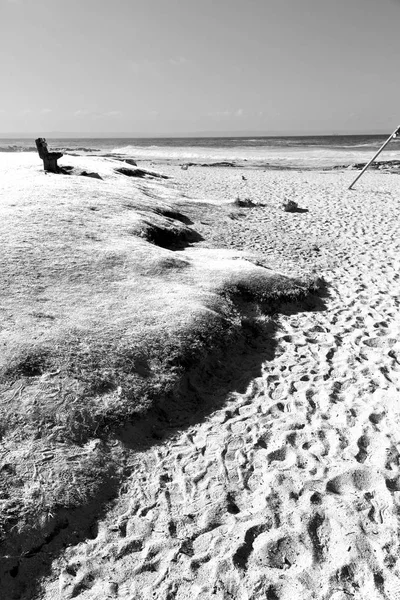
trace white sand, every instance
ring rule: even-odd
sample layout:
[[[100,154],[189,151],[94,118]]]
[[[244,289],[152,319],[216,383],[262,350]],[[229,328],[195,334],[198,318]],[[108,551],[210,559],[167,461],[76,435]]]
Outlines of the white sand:
[[[394,175],[366,174],[352,193],[346,190],[355,173],[246,172],[246,183],[235,169],[190,168],[187,172],[171,167],[163,170],[177,176],[176,184],[189,196],[233,200],[238,194],[266,204],[264,208],[245,210],[243,219],[227,221],[225,233],[219,236],[220,244],[258,251],[280,269],[318,268],[330,284],[330,297],[325,299],[326,309],[300,313],[292,306],[276,318],[276,350],[272,360],[263,359],[261,375],[251,381],[244,393],[231,392],[224,405],[204,420],[131,457],[132,473],[118,500],[101,522],[95,538],[69,548],[55,561],[42,598],[48,600],[57,598],[146,600],[275,599],[400,599],[399,531],[400,521],[400,409],[399,218],[400,178]],[[310,212],[290,214],[279,209],[282,199],[293,199]],[[244,382],[253,358],[245,356],[241,365]],[[266,356],[271,352],[271,342],[266,340]],[[217,397],[226,381],[214,389]],[[204,236],[212,226],[203,224]]]

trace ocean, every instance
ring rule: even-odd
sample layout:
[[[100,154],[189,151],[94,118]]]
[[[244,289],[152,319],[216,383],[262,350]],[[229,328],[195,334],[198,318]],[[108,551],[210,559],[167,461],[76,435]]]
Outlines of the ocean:
[[[155,164],[167,163],[171,164],[194,163],[231,162],[238,166],[259,168],[304,169],[317,169],[351,165],[369,160],[386,139],[388,135],[337,135],[331,136],[239,137],[153,138],[47,138],[50,150],[60,150],[66,153],[123,157],[127,157],[140,161],[149,161]],[[36,151],[33,135],[32,138],[10,139],[0,139],[0,152]],[[396,139],[391,142],[380,156],[378,160],[400,160],[400,139]]]

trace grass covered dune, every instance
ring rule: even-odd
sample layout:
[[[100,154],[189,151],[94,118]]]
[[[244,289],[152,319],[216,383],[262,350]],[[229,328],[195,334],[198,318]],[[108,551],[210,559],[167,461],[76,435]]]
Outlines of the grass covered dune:
[[[71,174],[45,174],[36,153],[8,154],[1,157],[0,172],[1,249],[0,288],[1,299],[0,426],[0,549],[5,586],[24,575],[21,559],[31,556],[63,528],[67,529],[71,508],[86,513],[114,494],[124,473],[123,464],[124,445],[116,433],[127,422],[148,416],[160,408],[168,415],[168,401],[186,394],[188,377],[214,356],[216,362],[228,356],[232,344],[241,344],[245,350],[249,335],[249,302],[253,308],[251,327],[264,320],[266,308],[281,299],[296,299],[318,289],[318,281],[290,279],[254,262],[244,254],[228,250],[196,248],[194,244],[200,239],[191,216],[209,212],[207,203],[192,203],[180,196],[172,180],[163,181],[154,173],[144,173],[122,163],[111,159],[68,157]],[[81,176],[82,172],[99,174],[101,179]],[[233,204],[219,210],[237,210]]]

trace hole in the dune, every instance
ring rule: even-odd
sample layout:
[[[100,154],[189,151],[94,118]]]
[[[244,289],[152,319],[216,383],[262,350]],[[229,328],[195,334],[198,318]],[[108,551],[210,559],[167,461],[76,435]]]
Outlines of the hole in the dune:
[[[177,211],[175,211],[171,209],[156,209],[156,213],[171,219],[179,221],[187,225],[189,225],[193,224],[193,221],[185,215]]]
[[[172,250],[184,248],[190,244],[200,241],[203,239],[196,231],[188,228],[163,228],[152,224],[148,224],[144,234],[145,239],[151,243],[164,248]]]

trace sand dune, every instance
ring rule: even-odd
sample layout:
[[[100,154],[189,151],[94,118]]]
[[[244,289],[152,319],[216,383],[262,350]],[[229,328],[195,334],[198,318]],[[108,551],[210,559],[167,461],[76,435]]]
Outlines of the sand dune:
[[[163,179],[143,170],[121,172],[120,161],[73,157],[67,173],[45,175],[36,156],[28,153],[22,158],[8,155],[1,165],[1,280],[2,311],[0,377],[0,523],[1,587],[5,597],[32,597],[49,564],[65,545],[89,538],[105,502],[113,497],[131,469],[126,458],[137,449],[137,433],[147,428],[158,415],[174,413],[175,426],[187,426],[198,407],[206,404],[189,377],[219,370],[226,363],[231,372],[239,354],[245,353],[258,322],[264,320],[259,306],[267,301],[306,296],[320,284],[309,277],[303,280],[282,276],[239,251],[190,246],[203,238],[192,225],[193,221],[173,204],[182,196],[172,186],[155,180]],[[161,422],[154,431],[149,431],[146,447],[153,445],[164,428]],[[195,203],[199,216],[213,204]],[[131,432],[120,431],[122,426],[141,420]],[[82,171],[101,175],[95,178],[81,177]],[[247,369],[244,374],[248,382],[252,375]],[[223,404],[226,394],[220,394],[219,403]],[[224,359],[230,346],[229,361]]]
[[[99,526],[97,538],[70,548],[54,566],[55,584],[49,583],[44,598],[62,597],[97,598],[195,598],[286,599],[400,598],[400,580],[398,576],[399,476],[399,285],[398,179],[394,176],[368,176],[356,192],[344,192],[347,174],[249,174],[259,198],[270,206],[249,211],[240,222],[234,220],[224,238],[225,243],[262,251],[267,243],[274,251],[276,264],[323,266],[331,287],[326,310],[301,312],[290,304],[276,320],[276,356],[262,363],[262,375],[254,379],[244,393],[231,393],[225,405],[198,424],[135,456],[132,462],[132,474],[117,503]],[[210,173],[205,181],[204,170],[179,183],[189,192],[229,198],[220,186],[235,186],[231,172]],[[280,215],[279,202],[289,194],[310,212],[299,215]],[[310,241],[319,245],[321,254],[312,261],[305,254]]]
[[[187,426],[179,428],[179,416],[172,410],[157,421],[159,440],[148,443],[153,427],[126,429],[126,439],[135,435],[143,450],[133,449],[126,459],[131,472],[118,499],[99,522],[89,540],[70,546],[55,560],[40,597],[44,600],[59,598],[145,600],[195,599],[286,600],[400,599],[399,531],[400,519],[400,412],[399,271],[400,267],[398,205],[400,179],[394,175],[367,174],[354,193],[345,191],[350,173],[266,173],[247,171],[246,192],[237,174],[227,169],[168,169],[187,196],[210,197],[227,202],[242,194],[265,205],[242,211],[241,216],[224,214],[211,223],[203,220],[201,245],[232,247],[257,253],[273,266],[292,272],[319,270],[329,283],[329,296],[313,306],[286,304],[265,324],[274,334],[255,341],[254,353],[236,357],[235,372],[201,373],[190,384],[208,405]],[[279,206],[286,197],[295,200],[309,212],[284,214]],[[211,411],[213,404],[225,394],[223,404]],[[250,382],[245,374],[255,372]]]

